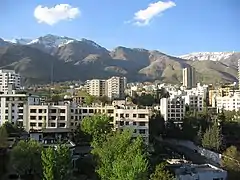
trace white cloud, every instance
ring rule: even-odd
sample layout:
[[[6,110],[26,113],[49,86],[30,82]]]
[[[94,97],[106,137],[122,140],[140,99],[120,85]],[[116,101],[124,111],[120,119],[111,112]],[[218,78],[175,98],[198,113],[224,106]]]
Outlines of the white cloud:
[[[59,4],[53,7],[44,7],[41,5],[37,6],[34,11],[34,17],[37,19],[38,23],[45,23],[51,25],[53,25],[63,20],[70,20],[74,19],[80,15],[80,11],[76,6],[75,8],[71,6],[68,4]]]
[[[148,25],[151,20],[155,17],[162,14],[162,12],[163,12],[168,9],[173,7],[177,5],[174,2],[170,1],[167,2],[159,1],[158,2],[149,4],[147,8],[145,9],[140,10],[134,14],[134,16],[133,20],[134,24],[140,26],[144,26]]]

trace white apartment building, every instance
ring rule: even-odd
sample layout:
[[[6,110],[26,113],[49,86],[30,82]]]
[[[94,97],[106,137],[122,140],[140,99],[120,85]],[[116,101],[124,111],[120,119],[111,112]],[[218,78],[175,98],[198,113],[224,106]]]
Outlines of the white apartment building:
[[[98,79],[91,79],[93,80],[89,80],[86,82],[87,88],[88,93],[93,96],[99,96],[97,97],[104,96],[106,93],[106,88],[105,90],[106,84],[106,80]]]
[[[9,70],[1,69],[0,72],[0,92],[4,92],[8,91],[8,86],[10,85],[14,85],[12,86],[16,89],[20,89],[21,87],[21,78],[19,74],[18,74],[13,70]]]
[[[128,128],[133,129],[133,137],[142,136],[145,143],[148,144],[149,140],[149,124],[150,114],[150,109],[138,109],[137,106],[128,106],[124,107],[123,105],[123,107],[115,109],[114,119],[115,129],[121,129]]]
[[[119,77],[113,76],[115,77],[112,77],[106,81],[106,95],[111,99],[124,99],[125,97],[125,90],[127,82],[127,81],[126,77]]]
[[[183,96],[185,104],[186,105],[188,105],[190,110],[192,111],[196,110],[197,111],[202,111],[203,109],[204,104],[204,100],[203,95],[185,95],[187,96]]]
[[[13,124],[16,124],[23,125],[23,120],[25,119],[26,111],[25,113],[26,109],[23,107],[27,104],[39,104],[40,102],[40,98],[37,96],[30,95],[26,94],[18,94],[14,91],[16,90],[9,89],[5,94],[0,94],[0,104],[0,125],[3,124],[7,121]]]
[[[168,98],[162,98],[160,101],[160,109],[161,113],[164,118],[165,121],[167,121],[171,120],[177,123],[181,123],[182,119],[184,118],[185,112],[185,102],[183,97],[181,96],[172,96]]]
[[[230,111],[236,110],[234,111],[239,111],[240,109],[240,95],[235,93],[235,94],[228,96],[220,97],[222,96],[217,96],[215,97],[217,109],[219,113],[222,109]],[[215,104],[214,102],[213,104]]]
[[[57,105],[51,104],[47,104],[49,105],[28,105],[27,108],[26,117],[27,117],[25,122],[24,120],[24,127],[25,127],[27,131],[42,130],[46,131],[47,132],[70,132],[70,105],[68,104]]]

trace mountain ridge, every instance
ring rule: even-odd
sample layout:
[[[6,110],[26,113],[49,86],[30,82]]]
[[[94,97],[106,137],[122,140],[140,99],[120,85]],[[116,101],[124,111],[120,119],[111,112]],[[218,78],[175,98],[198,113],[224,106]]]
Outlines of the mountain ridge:
[[[61,74],[55,73],[56,81],[69,80],[73,80],[77,79],[84,80],[94,78],[106,78],[113,75],[125,76],[131,81],[160,80],[164,82],[181,83],[182,68],[192,66],[196,68],[198,81],[208,83],[218,83],[228,81],[236,81],[237,73],[237,60],[240,59],[240,53],[236,52],[227,53],[221,52],[208,52],[192,53],[178,57],[171,56],[156,50],[149,50],[142,48],[130,48],[122,46],[119,46],[110,51],[102,46],[91,40],[85,39],[78,40],[64,36],[58,36],[49,34],[32,40],[29,39],[24,41],[24,37],[13,42],[17,43],[11,43],[0,39],[0,68],[11,66],[10,67],[20,71],[26,78],[35,77],[34,71],[24,72],[22,69],[26,71],[30,69],[37,69],[38,64],[44,62],[46,66],[50,66],[53,61],[56,69],[62,68]],[[48,70],[40,69],[35,79],[40,79],[40,82],[49,82],[49,77],[45,78],[44,74],[49,74]],[[42,60],[38,58],[44,56],[46,60]],[[212,73],[216,76],[212,79],[210,78]],[[21,48],[26,46],[28,48]],[[30,52],[35,52],[35,54]]]

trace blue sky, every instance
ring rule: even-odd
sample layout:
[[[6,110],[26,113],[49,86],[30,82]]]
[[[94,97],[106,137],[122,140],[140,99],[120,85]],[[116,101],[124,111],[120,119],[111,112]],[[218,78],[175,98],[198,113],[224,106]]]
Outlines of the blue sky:
[[[240,51],[240,0],[175,0],[158,2],[161,4],[153,4],[159,1],[147,0],[103,0],[99,1],[93,0],[1,0],[0,9],[0,37],[6,39],[10,39],[22,37],[27,38],[35,38],[47,34],[52,34],[77,38],[88,38],[109,49],[119,46],[136,47],[150,49],[156,49],[163,52],[174,55],[180,55],[192,52],[207,51]],[[52,8],[59,4],[69,4],[72,8],[76,8],[72,15],[72,21],[63,19],[67,17],[63,14],[51,14],[45,15],[43,7]],[[156,7],[144,12],[152,2],[152,6],[159,5],[157,10]],[[38,12],[34,17],[34,12],[39,5]],[[139,10],[143,10],[142,13],[138,14]]]

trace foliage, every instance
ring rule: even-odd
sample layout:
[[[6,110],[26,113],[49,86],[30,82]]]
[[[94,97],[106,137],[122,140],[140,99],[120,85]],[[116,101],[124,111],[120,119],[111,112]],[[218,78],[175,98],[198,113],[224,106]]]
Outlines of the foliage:
[[[136,95],[132,100],[133,103],[138,105],[141,106],[151,106],[155,103],[155,99],[153,95],[149,94],[147,94],[143,93],[142,95],[141,93],[141,96]]]
[[[50,147],[46,149],[47,150],[42,151],[41,157],[43,170],[43,179],[46,180],[54,180],[54,172],[55,168],[54,170],[55,164],[55,156],[54,149]]]
[[[166,169],[166,163],[159,163],[161,164],[157,165],[154,173],[150,175],[150,180],[174,180],[174,176]]]
[[[56,180],[54,179],[62,180],[71,179],[72,175],[71,152],[69,148],[65,145],[58,145],[55,149],[51,147],[43,151],[42,152],[42,157],[41,155],[42,160],[43,172],[43,176],[45,180]]]
[[[197,135],[195,141],[195,142],[197,145],[201,145],[203,136],[202,129],[201,127],[200,127],[197,133]]]
[[[8,146],[7,137],[8,139],[8,134],[5,126],[1,126],[0,129],[0,149],[3,148],[7,148]]]
[[[228,179],[232,180],[239,179],[240,179],[240,153],[235,146],[229,146],[231,147],[227,148],[225,152],[223,152],[222,157],[222,161],[221,163],[223,167],[227,170],[228,170]]]
[[[85,102],[87,105],[91,105],[96,99],[95,97],[91,95],[87,95],[85,98]]]
[[[125,130],[122,132],[117,132],[112,134],[108,134],[106,140],[101,143],[95,143],[93,147],[92,153],[97,157],[98,161],[98,167],[97,172],[101,179],[108,180],[116,180],[114,179],[123,180],[145,180],[147,176],[147,170],[148,164],[146,159],[146,155],[143,152],[143,143],[140,137],[132,141],[132,132]]]
[[[69,148],[65,145],[58,145],[56,149],[55,155],[56,169],[56,174],[55,179],[62,180],[67,180],[71,179],[72,175],[72,161],[71,152]]]
[[[97,137],[102,135],[105,134],[105,135],[109,133],[111,131],[111,127],[109,123],[110,123],[110,117],[106,115],[94,114],[96,115],[94,115],[90,117],[86,117],[82,120],[81,129],[84,133],[91,135],[93,138],[97,138]]]
[[[149,130],[151,132],[149,132],[152,139],[154,136],[159,136],[159,135],[164,133],[165,129],[165,123],[164,119],[159,111],[158,111],[154,113],[150,119],[149,124]]]
[[[24,128],[17,125],[18,124],[13,125],[9,122],[8,121],[6,122],[1,126],[4,127],[6,130],[8,135],[10,136],[14,135],[19,134],[25,130],[22,129]]]
[[[205,148],[216,151],[219,151],[222,145],[222,138],[221,129],[219,127],[217,122],[215,122],[211,127],[207,129],[203,136],[202,141],[202,146]]]
[[[13,149],[11,153],[11,163],[18,174],[32,174],[36,175],[41,176],[42,172],[41,161],[41,156],[42,146],[37,142],[33,140],[29,140],[31,141],[19,141],[18,143]]]

